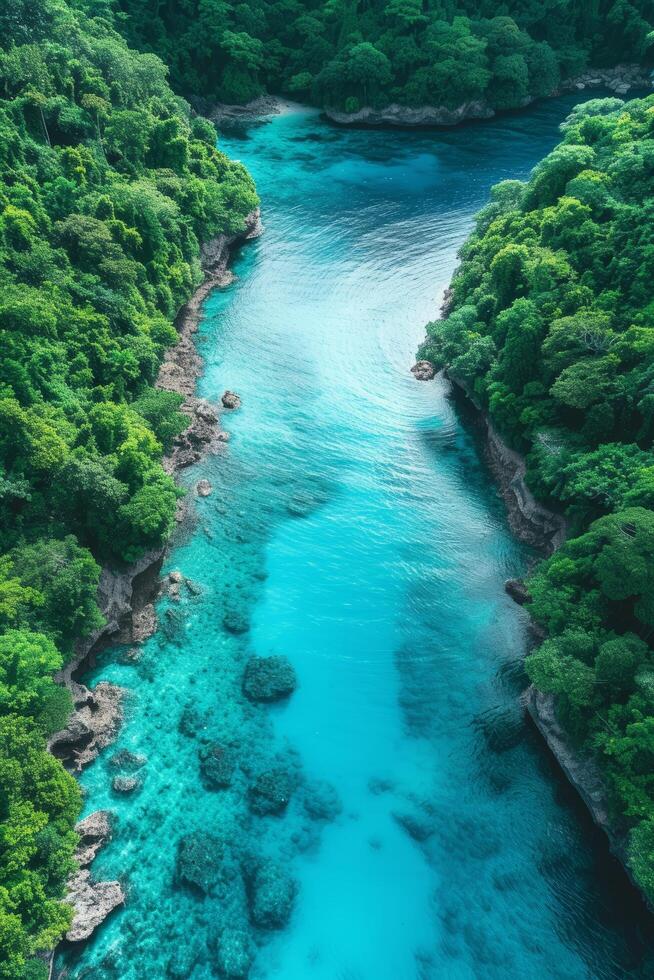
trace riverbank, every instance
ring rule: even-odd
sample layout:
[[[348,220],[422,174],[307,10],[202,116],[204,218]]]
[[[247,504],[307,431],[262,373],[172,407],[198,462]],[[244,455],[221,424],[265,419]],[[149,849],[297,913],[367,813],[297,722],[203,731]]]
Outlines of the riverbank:
[[[160,590],[159,574],[167,549],[166,545],[149,552],[136,562],[119,568],[105,566],[101,573],[98,592],[98,604],[106,621],[104,626],[76,646],[74,656],[55,679],[69,688],[75,707],[66,729],[53,735],[48,744],[48,750],[78,771],[89,764],[115,739],[123,716],[124,689],[104,681],[91,690],[76,680],[74,676],[93,663],[96,654],[112,643],[140,644],[155,632],[157,624],[154,602]],[[176,479],[181,470],[198,461],[205,453],[215,451],[226,437],[220,430],[218,409],[195,396],[195,387],[203,366],[194,342],[204,300],[214,288],[227,285],[234,279],[227,266],[234,248],[262,233],[260,213],[258,208],[246,217],[244,231],[231,235],[221,235],[202,246],[201,259],[203,280],[175,318],[178,342],[168,351],[159,371],[157,387],[182,394],[185,399],[180,409],[189,417],[189,425],[176,439],[163,464],[166,471]],[[106,813],[100,811],[90,816],[97,817],[103,831],[94,838],[96,847],[88,854],[88,816],[78,827],[82,838],[77,854],[80,867],[69,882],[69,899],[75,910],[73,922],[66,936],[69,941],[85,940],[113,909],[124,902],[125,895],[119,882],[94,882],[87,868],[104,842],[110,838],[110,822]],[[188,504],[184,499],[178,507],[176,518],[181,523],[187,514]]]
[[[472,100],[453,108],[430,105],[411,107],[394,103],[380,108],[364,107],[355,112],[347,112],[327,107],[323,111],[330,121],[346,126],[390,126],[405,127],[454,126],[467,121],[492,119],[498,112],[482,100]],[[636,64],[614,66],[608,69],[590,69],[579,75],[565,80],[546,97],[551,98],[570,92],[607,88],[617,96],[627,95],[630,90],[652,88],[652,79],[650,71]],[[517,109],[525,108],[542,97],[528,97]]]

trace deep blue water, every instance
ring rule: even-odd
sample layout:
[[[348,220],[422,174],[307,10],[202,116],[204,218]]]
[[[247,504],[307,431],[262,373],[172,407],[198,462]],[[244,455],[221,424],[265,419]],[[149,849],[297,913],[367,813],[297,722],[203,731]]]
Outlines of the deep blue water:
[[[471,433],[462,426],[443,382],[417,384],[408,371],[428,320],[434,318],[461,244],[493,183],[522,176],[557,142],[557,127],[577,98],[545,102],[523,114],[445,132],[346,131],[332,128],[306,110],[225,134],[220,145],[251,168],[262,198],[265,235],[240,253],[235,284],[209,297],[199,343],[207,366],[200,393],[215,400],[227,387],[242,394],[243,409],[223,420],[232,437],[226,450],[186,475],[189,486],[207,476],[215,492],[195,505],[196,523],[167,561],[202,588],[157,606],[163,628],[134,659],[112,650],[92,675],[129,688],[127,719],[117,742],[82,778],[90,810],[105,806],[117,811],[116,837],[95,863],[97,875],[123,877],[129,891],[127,908],[110,919],[70,968],[74,978],[217,977],[227,941],[252,942],[252,977],[291,980],[410,980],[535,977],[568,978],[647,976],[642,954],[647,925],[604,846],[525,721],[518,702],[527,637],[525,615],[503,594],[504,579],[523,572],[528,555],[513,539]],[[272,858],[299,887],[289,925],[280,931],[252,928],[241,868]],[[254,708],[241,697],[242,664],[250,654],[286,653],[296,668],[300,686],[286,705]],[[176,867],[179,839],[194,830],[227,842],[221,885],[205,896],[179,882]],[[283,815],[259,817],[248,812],[248,786],[272,762],[292,773],[296,791]],[[230,745],[240,763],[231,790],[208,791],[200,779],[198,754],[207,740]],[[147,756],[141,791],[125,797],[111,791],[116,752],[126,748]],[[340,814],[328,820],[310,818],[306,801],[318,781],[330,783],[341,802]],[[222,626],[224,615],[238,613],[250,629],[236,636]]]

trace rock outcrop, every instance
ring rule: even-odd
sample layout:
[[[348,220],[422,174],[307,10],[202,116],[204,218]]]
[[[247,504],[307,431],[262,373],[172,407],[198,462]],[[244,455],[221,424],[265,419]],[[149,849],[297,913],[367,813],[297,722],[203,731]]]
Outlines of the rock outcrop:
[[[297,679],[295,671],[287,657],[280,656],[261,657],[254,655],[248,661],[245,668],[243,680],[243,692],[249,700],[257,702],[274,702],[290,697],[297,685]]]
[[[283,929],[290,919],[297,890],[297,884],[281,865],[272,860],[261,860],[253,862],[246,872],[248,883],[248,893],[251,919],[256,926],[267,929]]]
[[[76,860],[80,867],[85,867],[91,863],[100,849],[111,837],[112,832],[111,815],[110,811],[104,810],[98,810],[90,814],[85,818],[77,823],[75,829],[80,839],[75,855]]]
[[[241,407],[241,399],[238,394],[227,389],[222,396],[221,400],[223,407],[229,410],[235,410]]]
[[[94,882],[89,870],[79,870],[69,880],[66,901],[74,907],[73,920],[65,938],[71,942],[79,942],[87,939],[113,910],[125,902],[125,895],[119,881],[108,881]]]
[[[418,381],[428,381],[433,379],[436,374],[436,370],[434,366],[430,361],[424,360],[420,360],[411,368],[411,372]]]
[[[66,902],[73,906],[74,911],[72,923],[65,938],[73,943],[87,939],[93,932],[115,908],[124,903],[125,897],[122,887],[118,881],[94,881],[87,867],[95,857],[98,851],[111,836],[112,830],[110,811],[94,811],[76,825],[76,831],[81,836],[75,857],[81,868],[68,879]]]
[[[505,582],[505,592],[519,605],[524,605],[529,599],[529,592],[523,579],[510,579]]]
[[[73,697],[74,709],[71,715],[66,729],[54,734],[49,740],[48,747],[53,754],[67,762],[78,771],[96,758],[100,751],[114,740],[122,719],[122,700],[125,693],[123,689],[107,682],[101,682],[92,690],[71,680],[68,686]]]
[[[196,491],[199,497],[207,497],[211,495],[213,489],[210,482],[206,479],[201,479],[196,485]]]
[[[288,805],[294,788],[294,782],[292,774],[279,765],[259,773],[249,790],[249,803],[251,811],[259,816],[272,815],[277,815],[283,812]]]

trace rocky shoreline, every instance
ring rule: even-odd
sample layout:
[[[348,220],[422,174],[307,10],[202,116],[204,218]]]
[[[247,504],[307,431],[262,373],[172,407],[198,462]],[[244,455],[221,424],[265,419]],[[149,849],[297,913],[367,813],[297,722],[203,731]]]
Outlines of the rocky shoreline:
[[[325,107],[324,112],[328,119],[340,125],[351,126],[389,126],[406,127],[453,126],[466,121],[490,119],[498,113],[482,100],[472,100],[454,108],[428,105],[416,107],[410,107],[394,103],[380,108],[364,107],[352,113]],[[637,88],[652,88],[653,83],[650,71],[638,65],[628,64],[606,69],[590,69],[579,75],[563,81],[548,97],[553,97],[569,92],[603,88],[608,88],[618,96],[626,95],[630,90]],[[524,108],[536,101],[537,97],[529,97],[518,108]]]
[[[525,482],[526,465],[523,457],[504,443],[486,414],[462,380],[444,371],[445,376],[475,410],[484,432],[486,457],[506,506],[510,528],[519,541],[536,548],[547,557],[566,541],[568,525],[563,517],[545,507],[536,500]],[[630,882],[642,896],[646,905],[654,911],[634,879],[628,864],[626,836],[612,823],[609,815],[608,794],[599,767],[591,756],[578,750],[571,742],[556,718],[556,699],[530,685],[521,698],[525,709],[566,778],[580,796],[596,826],[605,833],[611,852],[621,864]],[[527,601],[528,595],[524,582],[518,579],[506,582],[506,591],[517,604],[522,605]],[[437,372],[428,373],[420,360],[411,370],[417,380],[431,380]],[[536,636],[539,631],[532,625]]]
[[[95,759],[101,750],[115,740],[122,718],[126,690],[104,681],[91,690],[75,679],[75,673],[93,661],[97,652],[113,643],[141,643],[155,632],[157,624],[154,602],[160,589],[159,576],[167,545],[149,552],[136,562],[120,567],[103,567],[99,581],[98,602],[106,624],[77,644],[73,658],[55,678],[70,689],[74,707],[66,729],[52,735],[47,748],[77,772]],[[194,395],[196,383],[202,372],[202,360],[195,348],[194,339],[201,317],[203,302],[214,288],[227,285],[234,279],[228,265],[233,248],[262,234],[260,213],[257,209],[246,217],[244,231],[231,235],[221,235],[202,246],[201,257],[203,281],[178,313],[175,322],[179,337],[176,345],[169,350],[159,372],[157,387],[184,395],[185,400],[180,409],[189,417],[189,426],[176,438],[172,449],[163,461],[166,472],[174,476],[226,441],[226,434],[220,431],[218,409]],[[67,900],[74,906],[74,918],[65,939],[74,942],[85,940],[113,909],[123,903],[125,897],[120,882],[94,882],[88,867],[100,847],[111,835],[110,814],[98,810],[77,824],[76,828],[81,838],[76,856],[80,867],[69,879]],[[182,503],[175,517],[179,522],[183,519],[187,508]]]

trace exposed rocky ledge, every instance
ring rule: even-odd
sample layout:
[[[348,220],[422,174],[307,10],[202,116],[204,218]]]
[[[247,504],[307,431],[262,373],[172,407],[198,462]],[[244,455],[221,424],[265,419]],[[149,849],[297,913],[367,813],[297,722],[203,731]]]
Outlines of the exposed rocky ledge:
[[[100,751],[114,740],[122,719],[122,703],[124,692],[122,688],[107,682],[101,682],[92,690],[71,680],[68,686],[73,697],[74,707],[66,729],[54,734],[48,742],[48,750],[78,771],[96,758]]]
[[[506,445],[464,382],[447,371],[446,376],[466,397],[469,403],[476,408],[485,430],[487,459],[506,505],[510,528],[519,540],[549,555],[565,541],[567,531],[567,523],[564,517],[550,510],[537,501],[525,482],[526,465],[522,456]]]
[[[380,108],[364,107],[352,113],[325,107],[325,115],[332,121],[342,125],[359,126],[391,126],[410,127],[433,126],[453,126],[468,120],[490,119],[496,115],[496,111],[482,100],[472,100],[454,108],[430,105],[411,107],[393,103]],[[590,69],[579,75],[565,80],[549,96],[555,96],[567,92],[599,88],[607,88],[619,96],[624,95],[634,88],[652,88],[652,78],[649,70],[636,64],[625,64],[606,69]],[[526,107],[537,99],[529,97],[516,108]]]
[[[124,903],[125,897],[122,887],[118,881],[94,881],[89,870],[84,869],[77,872],[69,880],[66,901],[74,907],[73,921],[66,935],[66,939],[71,942],[78,942],[88,939],[94,931],[107,917],[113,910]]]
[[[65,936],[69,942],[78,942],[87,939],[115,908],[124,903],[125,897],[121,884],[117,881],[94,881],[86,866],[91,863],[98,851],[111,836],[111,815],[109,811],[96,811],[77,824],[75,829],[80,836],[80,842],[75,856],[80,868],[69,879],[66,901],[74,907],[73,922]]]
[[[607,791],[600,769],[593,758],[572,745],[556,716],[556,702],[554,696],[538,691],[532,684],[524,694],[524,703],[533,721],[566,777],[582,799],[595,825],[606,834],[611,852],[619,860],[632,884],[639,891],[650,910],[654,913],[654,908],[648,901],[643,891],[635,881],[628,863],[627,846],[627,833],[621,833],[610,818]]]

